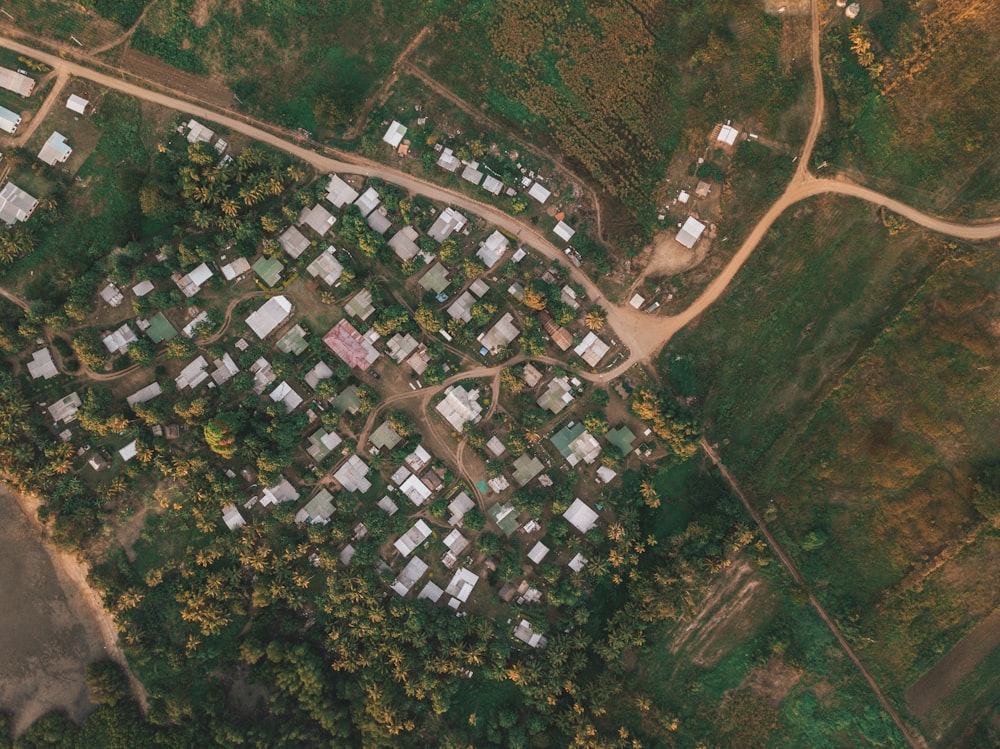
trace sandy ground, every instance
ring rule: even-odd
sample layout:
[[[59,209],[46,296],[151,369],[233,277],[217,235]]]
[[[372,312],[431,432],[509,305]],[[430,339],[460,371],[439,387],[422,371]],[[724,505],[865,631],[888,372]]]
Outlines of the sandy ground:
[[[51,709],[62,709],[78,722],[93,709],[88,699],[85,678],[85,665],[106,655],[100,622],[90,603],[53,558],[43,539],[38,525],[25,515],[15,495],[0,485],[0,595],[0,706],[15,713],[15,732],[21,732],[37,718]]]

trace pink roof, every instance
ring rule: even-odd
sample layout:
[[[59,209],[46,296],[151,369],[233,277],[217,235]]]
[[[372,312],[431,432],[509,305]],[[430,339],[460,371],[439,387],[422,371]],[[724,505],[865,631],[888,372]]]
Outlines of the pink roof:
[[[351,323],[344,319],[337,323],[323,338],[324,343],[343,361],[349,366],[366,371],[379,355],[377,350],[354,327]]]

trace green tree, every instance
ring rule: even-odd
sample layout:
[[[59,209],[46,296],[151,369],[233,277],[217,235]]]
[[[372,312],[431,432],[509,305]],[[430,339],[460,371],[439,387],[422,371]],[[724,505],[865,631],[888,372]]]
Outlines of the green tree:
[[[477,507],[473,507],[464,515],[462,523],[464,528],[473,531],[481,531],[485,525],[485,514]]]

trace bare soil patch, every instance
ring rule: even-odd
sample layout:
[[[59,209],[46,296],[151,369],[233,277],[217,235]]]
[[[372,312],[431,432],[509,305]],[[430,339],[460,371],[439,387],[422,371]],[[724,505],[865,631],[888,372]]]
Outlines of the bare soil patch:
[[[690,661],[700,666],[709,667],[718,662],[730,648],[732,643],[746,639],[769,614],[775,603],[775,598],[766,579],[755,568],[749,559],[741,557],[722,573],[708,591],[695,617],[675,630],[670,648],[671,653],[677,654],[683,650],[687,651]]]
[[[106,655],[100,622],[91,604],[55,557],[58,553],[48,548],[37,525],[23,511],[15,494],[0,485],[0,580],[0,653],[0,705],[15,714],[14,733],[22,733],[36,718],[53,709],[64,710],[73,720],[81,721],[92,709],[85,680],[85,669],[88,664]]]
[[[1000,609],[983,620],[967,635],[948,651],[939,661],[908,689],[905,695],[907,706],[914,715],[923,718],[951,693],[974,668],[996,648],[1000,646]]]
[[[760,668],[753,671],[746,678],[743,685],[749,688],[756,694],[777,706],[784,700],[799,681],[802,674],[779,658],[772,658],[766,668]]]
[[[136,51],[130,48],[123,55],[120,66],[132,74],[185,96],[189,96],[218,107],[231,108],[236,104],[233,94],[225,85],[218,81],[188,73],[165,63],[154,57]]]

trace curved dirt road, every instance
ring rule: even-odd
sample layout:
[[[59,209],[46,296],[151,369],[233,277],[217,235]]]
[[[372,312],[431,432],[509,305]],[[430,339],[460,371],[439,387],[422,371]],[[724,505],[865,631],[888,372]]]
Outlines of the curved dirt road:
[[[327,149],[339,157],[333,159],[231,113],[222,113],[96,71],[1,36],[0,45],[34,57],[65,73],[89,79],[99,84],[156,104],[210,120],[299,158],[320,171],[347,173],[379,178],[434,200],[448,203],[481,216],[545,256],[567,267],[573,280],[584,287],[589,298],[607,309],[609,326],[631,354],[622,364],[599,376],[604,383],[619,376],[636,363],[650,360],[672,336],[719,298],[774,222],[788,207],[806,198],[827,193],[848,195],[888,208],[923,226],[961,239],[980,240],[1000,237],[1000,222],[957,224],[922,213],[880,193],[845,181],[815,179],[807,172],[809,159],[822,123],[823,107],[822,82],[819,60],[819,29],[817,2],[813,0],[812,50],[816,103],[809,132],[796,174],[786,190],[759,222],[730,262],[699,298],[684,312],[671,317],[655,318],[629,307],[612,304],[588,276],[567,261],[561,250],[536,229],[493,207],[465,195],[357,156]]]

